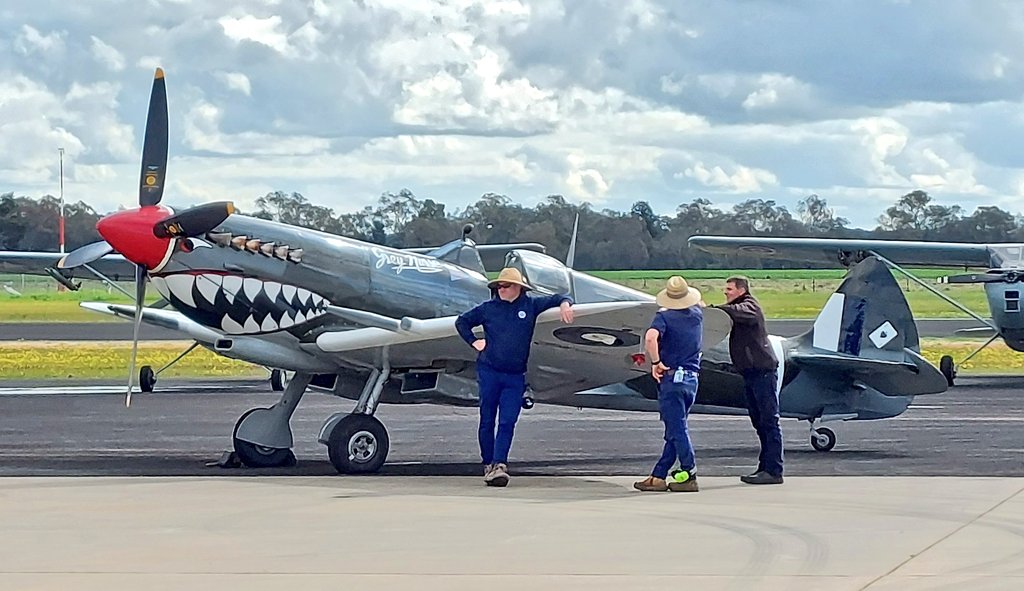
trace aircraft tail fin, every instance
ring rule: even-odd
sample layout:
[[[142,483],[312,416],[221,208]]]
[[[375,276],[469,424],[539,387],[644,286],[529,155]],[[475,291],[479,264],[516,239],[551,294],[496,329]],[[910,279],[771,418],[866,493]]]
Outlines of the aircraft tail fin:
[[[803,370],[830,374],[856,380],[883,393],[897,395],[911,395],[940,392],[947,388],[947,382],[939,370],[921,356],[918,330],[906,299],[889,269],[876,257],[870,257],[853,267],[822,309],[809,332],[791,340],[789,360]]]

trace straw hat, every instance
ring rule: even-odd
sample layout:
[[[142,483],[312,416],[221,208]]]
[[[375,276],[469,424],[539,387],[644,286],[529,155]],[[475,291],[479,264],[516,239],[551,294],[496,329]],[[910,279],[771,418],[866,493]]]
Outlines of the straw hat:
[[[518,269],[511,267],[506,267],[501,270],[497,278],[487,284],[490,289],[496,289],[499,283],[510,283],[520,285],[526,290],[533,289],[530,285],[526,283],[521,273]]]
[[[672,276],[668,280],[665,288],[658,293],[656,297],[656,302],[661,306],[668,309],[685,309],[697,304],[701,301],[702,297],[701,293],[695,288],[689,287],[686,281],[680,276]]]

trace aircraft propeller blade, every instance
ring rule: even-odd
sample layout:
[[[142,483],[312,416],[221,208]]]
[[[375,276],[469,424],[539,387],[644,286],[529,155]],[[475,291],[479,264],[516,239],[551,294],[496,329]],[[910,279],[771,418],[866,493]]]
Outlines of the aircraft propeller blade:
[[[164,219],[156,223],[153,228],[154,233],[158,238],[177,237],[191,237],[203,235],[222,223],[227,217],[234,213],[235,209],[232,202],[215,202],[194,207]]]
[[[57,263],[56,267],[60,269],[69,269],[74,268],[91,263],[114,251],[112,246],[105,241],[101,240],[78,248],[62,257]]]
[[[142,311],[146,288],[146,269],[140,265],[136,265],[136,288],[135,317],[132,347],[129,370],[127,391],[126,398],[126,407],[130,407],[133,381],[135,372],[138,345],[140,328],[142,317]]]
[[[565,266],[571,269],[573,268],[576,248],[578,230],[579,216],[578,212],[575,217],[573,229],[567,256]]]
[[[163,195],[168,151],[168,122],[166,90],[163,70],[157,67],[152,88],[145,133],[142,161],[139,200],[139,206],[150,206],[159,204]]]

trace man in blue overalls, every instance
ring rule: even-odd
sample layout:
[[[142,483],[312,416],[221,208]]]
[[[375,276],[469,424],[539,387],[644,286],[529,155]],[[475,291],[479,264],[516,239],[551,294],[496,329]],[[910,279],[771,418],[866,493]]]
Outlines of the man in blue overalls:
[[[688,432],[687,418],[697,394],[703,333],[703,312],[700,305],[702,297],[699,291],[689,286],[681,276],[672,276],[656,298],[657,303],[661,306],[645,336],[645,347],[652,364],[652,375],[659,384],[658,398],[660,415],[665,427],[663,454],[647,479],[634,483],[634,488],[645,492],[652,491],[697,492],[698,488],[695,466],[695,458]],[[680,469],[666,482],[670,469],[678,457]]]
[[[518,269],[505,267],[489,285],[495,296],[457,317],[456,327],[461,337],[479,353],[476,366],[479,387],[480,409],[479,442],[484,469],[484,480],[487,485],[504,487],[509,481],[507,464],[516,422],[519,416],[526,387],[527,363],[537,318],[540,313],[550,308],[561,307],[561,321],[570,324],[573,320],[572,299],[566,294],[530,297],[526,291],[531,289]],[[473,332],[476,326],[483,326],[485,338],[477,338]],[[497,437],[494,431],[497,416]]]

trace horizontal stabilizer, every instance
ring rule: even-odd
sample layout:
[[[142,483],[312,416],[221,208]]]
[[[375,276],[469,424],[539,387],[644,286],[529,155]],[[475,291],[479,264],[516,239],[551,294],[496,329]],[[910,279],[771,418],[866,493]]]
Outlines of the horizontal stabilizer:
[[[795,351],[790,354],[789,360],[802,370],[822,374],[822,379],[834,379],[841,375],[847,379],[852,379],[887,395],[900,396],[912,396],[944,392],[948,387],[948,383],[942,373],[912,349],[904,349],[904,360],[870,359],[838,353],[827,353],[804,351]]]

